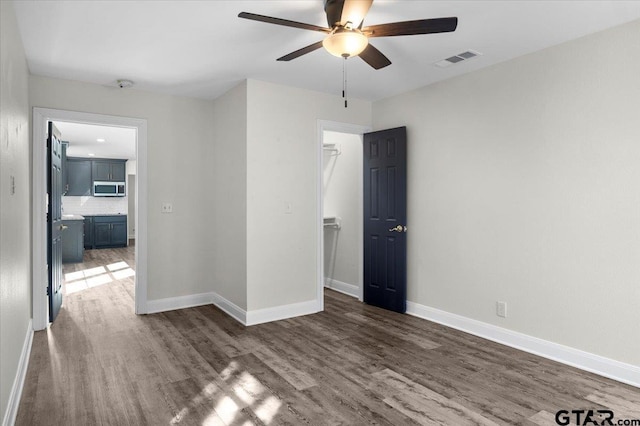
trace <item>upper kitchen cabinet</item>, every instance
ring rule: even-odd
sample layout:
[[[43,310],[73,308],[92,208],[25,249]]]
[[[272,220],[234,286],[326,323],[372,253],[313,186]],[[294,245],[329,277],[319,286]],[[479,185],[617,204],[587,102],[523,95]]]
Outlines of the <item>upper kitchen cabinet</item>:
[[[67,181],[65,187],[66,191],[64,195],[69,196],[92,196],[92,164],[91,160],[79,158],[67,158],[66,165],[66,177]]]
[[[126,160],[92,160],[92,172],[94,181],[109,181],[124,182],[126,178]]]

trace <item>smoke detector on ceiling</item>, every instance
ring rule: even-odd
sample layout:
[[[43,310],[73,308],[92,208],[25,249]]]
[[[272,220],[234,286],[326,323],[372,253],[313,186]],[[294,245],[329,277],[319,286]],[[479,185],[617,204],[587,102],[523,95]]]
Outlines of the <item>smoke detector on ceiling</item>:
[[[476,51],[470,50],[466,51],[434,63],[436,66],[444,68],[457,63],[482,55],[482,53]]]
[[[116,81],[118,87],[122,89],[129,88],[133,86],[134,85],[133,81],[124,79],[120,79]]]

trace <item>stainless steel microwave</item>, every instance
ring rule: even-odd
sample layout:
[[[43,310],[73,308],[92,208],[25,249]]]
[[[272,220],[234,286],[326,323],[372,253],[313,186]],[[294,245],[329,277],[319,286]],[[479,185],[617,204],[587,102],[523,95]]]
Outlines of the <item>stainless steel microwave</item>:
[[[93,184],[93,196],[98,197],[123,197],[126,195],[125,190],[125,182],[116,182],[94,181]]]

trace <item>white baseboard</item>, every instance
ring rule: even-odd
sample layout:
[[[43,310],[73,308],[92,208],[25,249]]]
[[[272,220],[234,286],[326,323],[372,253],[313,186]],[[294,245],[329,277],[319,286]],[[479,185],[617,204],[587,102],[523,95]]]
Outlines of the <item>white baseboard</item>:
[[[202,293],[200,294],[188,295],[162,299],[150,300],[147,301],[147,313],[150,314],[199,306],[205,305],[214,303],[212,293]]]
[[[153,300],[147,301],[147,313],[151,314],[211,304],[213,304],[239,322],[244,325],[248,326],[305,315],[312,314],[320,311],[316,300],[250,311],[246,311],[222,296],[214,292],[198,294]]]
[[[640,367],[597,355],[577,349],[541,339],[455,314],[412,302],[407,301],[407,314],[428,320],[508,346],[565,364],[621,382],[640,388]]]
[[[211,302],[220,309],[239,322],[244,325],[247,325],[247,311],[241,308],[232,302],[216,293],[213,292],[211,293],[212,297]]]
[[[297,303],[262,309],[249,311],[247,312],[246,321],[247,326],[285,319],[300,316],[316,313],[320,311],[319,305],[315,299],[310,301]]]
[[[359,290],[358,286],[351,284],[343,282],[330,278],[325,278],[325,287],[353,297],[358,298],[359,296]]]
[[[34,335],[32,320],[30,320],[28,324],[27,330],[21,353],[19,360],[15,378],[9,396],[7,407],[3,417],[2,426],[11,426],[15,424],[17,414],[28,367],[30,354]]]

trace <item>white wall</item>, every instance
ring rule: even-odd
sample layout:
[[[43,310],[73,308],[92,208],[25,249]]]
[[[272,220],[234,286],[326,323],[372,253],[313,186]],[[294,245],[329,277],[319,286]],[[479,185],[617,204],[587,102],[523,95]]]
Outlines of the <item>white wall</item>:
[[[341,228],[325,227],[324,232],[324,248],[325,276],[328,287],[332,285],[332,280],[358,287],[360,286],[359,279],[360,268],[359,261],[359,252],[361,244],[359,228],[362,224],[362,219],[359,208],[359,199],[361,195],[363,156],[362,137],[358,135],[328,131],[324,131],[323,140],[324,144],[335,144],[340,150],[340,154],[330,151],[324,151],[324,195],[323,202],[324,216],[341,217]]]
[[[216,248],[211,270],[214,278],[214,291],[244,310],[247,308],[247,259],[246,255],[247,245],[247,144],[246,140],[247,130],[247,85],[245,81],[215,100],[213,112],[214,140],[211,146],[212,166],[204,178],[208,181],[214,199],[215,206],[209,222],[216,231],[211,243]]]
[[[399,96],[373,103],[373,119],[376,130],[404,125],[408,128],[408,227],[408,300],[631,364],[640,365],[640,142],[640,20]],[[495,304],[499,300],[508,302],[508,318],[497,318]]]
[[[29,137],[28,70],[22,42],[18,30],[12,3],[3,0],[0,5],[0,224],[0,418],[4,417],[7,411],[10,394],[17,372],[22,348],[30,326],[31,298],[30,247],[30,206]],[[15,181],[15,193],[11,191],[11,177]]]
[[[211,121],[213,110],[213,102],[189,98],[155,94],[134,89],[125,90],[93,84],[30,76],[30,106],[50,108],[147,119],[148,131],[148,194],[138,194],[148,197],[149,214],[146,219],[148,226],[148,299],[152,300],[208,292],[211,288],[210,268],[214,252],[211,242],[214,236],[211,225],[211,213],[215,207],[215,200],[209,197],[211,184],[206,178],[213,163],[209,147],[213,138],[213,127]],[[173,214],[162,214],[159,209],[164,201],[173,204]]]
[[[345,109],[341,97],[253,80],[248,80],[247,123],[247,308],[252,310],[314,300],[317,292],[317,212],[320,195],[316,184],[317,170],[321,161],[318,145],[318,119],[370,126],[371,105],[368,101],[349,100],[349,108]],[[291,214],[285,213],[285,204],[291,204]]]

